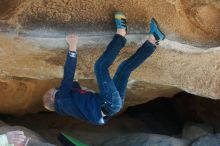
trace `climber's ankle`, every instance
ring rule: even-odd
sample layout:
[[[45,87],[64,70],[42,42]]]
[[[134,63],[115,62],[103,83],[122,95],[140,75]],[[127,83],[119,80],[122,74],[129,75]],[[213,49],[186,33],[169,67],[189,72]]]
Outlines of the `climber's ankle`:
[[[117,30],[116,34],[118,34],[124,37],[125,37],[126,33],[126,30],[122,28],[121,30],[120,28],[118,29]]]
[[[150,34],[148,40],[149,42],[155,45],[156,45],[157,41],[155,37],[153,36],[155,35]]]

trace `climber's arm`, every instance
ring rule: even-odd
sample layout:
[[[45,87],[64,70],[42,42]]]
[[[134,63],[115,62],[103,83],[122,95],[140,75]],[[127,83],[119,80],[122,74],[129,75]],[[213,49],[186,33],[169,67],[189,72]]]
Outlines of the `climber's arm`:
[[[66,62],[64,68],[64,76],[59,90],[64,93],[68,93],[72,88],[73,80],[75,73],[76,66],[77,62],[77,55],[76,51],[77,49],[78,37],[74,35],[68,35],[66,39],[69,46],[69,50],[67,54]]]

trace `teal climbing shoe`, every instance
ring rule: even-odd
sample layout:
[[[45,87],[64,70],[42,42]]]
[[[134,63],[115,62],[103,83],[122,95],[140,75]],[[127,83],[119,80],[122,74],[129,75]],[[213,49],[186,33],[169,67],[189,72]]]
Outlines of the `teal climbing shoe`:
[[[115,12],[114,18],[115,20],[116,28],[119,29],[126,29],[127,32],[127,28],[126,17],[122,12]]]
[[[154,36],[157,41],[157,43],[160,41],[165,39],[165,34],[161,31],[157,22],[153,17],[150,21],[150,34],[154,35]]]

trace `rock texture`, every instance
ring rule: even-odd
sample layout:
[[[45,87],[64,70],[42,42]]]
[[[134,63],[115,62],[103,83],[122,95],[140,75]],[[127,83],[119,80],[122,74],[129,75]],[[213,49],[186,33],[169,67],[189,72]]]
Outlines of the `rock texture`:
[[[219,17],[219,0],[213,0],[202,1],[198,0],[193,1],[181,0],[163,0],[155,1],[151,0],[147,1],[143,0],[129,0],[125,2],[124,1],[110,0],[103,2],[96,0],[81,1],[75,0],[39,0],[35,1],[21,0],[10,0],[12,1],[2,0],[1,3],[1,12],[0,16],[3,25],[4,23],[9,28],[17,28],[17,31],[23,32],[26,30],[36,30],[40,29],[57,30],[62,32],[67,31],[89,32],[87,31],[102,32],[111,31],[113,27],[112,22],[112,13],[117,10],[121,10],[127,15],[130,28],[129,32],[133,33],[145,31],[145,27],[151,17],[155,17],[161,25],[166,34],[171,38],[175,39],[180,38],[184,41],[197,42],[202,43],[200,42],[206,41],[203,43],[211,42],[211,43],[215,42],[219,44],[220,31],[219,26],[220,21]]]
[[[137,133],[135,134],[130,134],[119,136],[121,137],[114,138],[110,140],[104,144],[102,145],[107,146],[119,146],[123,145],[130,146],[137,146],[135,145],[142,146],[188,146],[188,142],[184,140],[179,139],[167,136],[162,135],[150,134],[141,133]]]
[[[213,127],[209,126],[211,125],[199,124],[191,123],[187,123],[184,127],[182,131],[182,138],[185,139],[192,141],[204,136],[209,135],[214,133]]]
[[[214,135],[210,135],[202,137],[197,140],[190,145],[193,146],[208,146],[206,145],[212,146],[216,146],[220,145],[220,135],[218,134]]]
[[[147,25],[151,17],[155,17],[158,21],[167,38],[150,58],[139,68],[132,74],[127,93],[126,106],[140,104],[161,96],[171,97],[175,94],[183,90],[198,95],[215,99],[220,99],[220,82],[219,78],[220,72],[220,47],[220,4],[219,0],[199,1],[175,0],[162,0],[156,1],[134,0],[122,1],[114,0],[102,2],[95,0],[82,1],[74,0],[38,0],[34,1],[22,0],[1,0],[0,5],[0,91],[0,113],[21,114],[31,112],[37,112],[43,110],[41,98],[44,92],[52,86],[58,86],[63,72],[62,66],[65,59],[65,50],[66,46],[64,38],[67,33],[74,32],[80,35],[79,57],[78,59],[77,78],[84,85],[97,91],[93,69],[93,65],[95,61],[100,55],[104,51],[104,47],[111,38],[114,32],[114,27],[112,21],[112,15],[114,11],[121,10],[127,15],[129,27],[128,44],[120,54],[111,70],[112,76],[120,62],[130,56],[146,38],[145,34],[148,27]]]

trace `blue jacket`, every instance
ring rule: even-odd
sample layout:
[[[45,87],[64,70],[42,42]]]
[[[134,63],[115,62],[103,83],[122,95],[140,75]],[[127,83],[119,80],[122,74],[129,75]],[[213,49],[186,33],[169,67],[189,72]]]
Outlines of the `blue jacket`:
[[[76,52],[72,52],[68,51],[67,56],[66,62],[64,68],[64,76],[59,89],[55,96],[55,106],[56,112],[57,112],[62,115],[66,115],[81,119],[90,123],[97,124],[104,124],[105,122],[101,114],[101,109],[99,99],[100,98],[98,93],[94,93],[83,90],[82,90],[77,82],[73,82],[77,61],[77,56]]]

